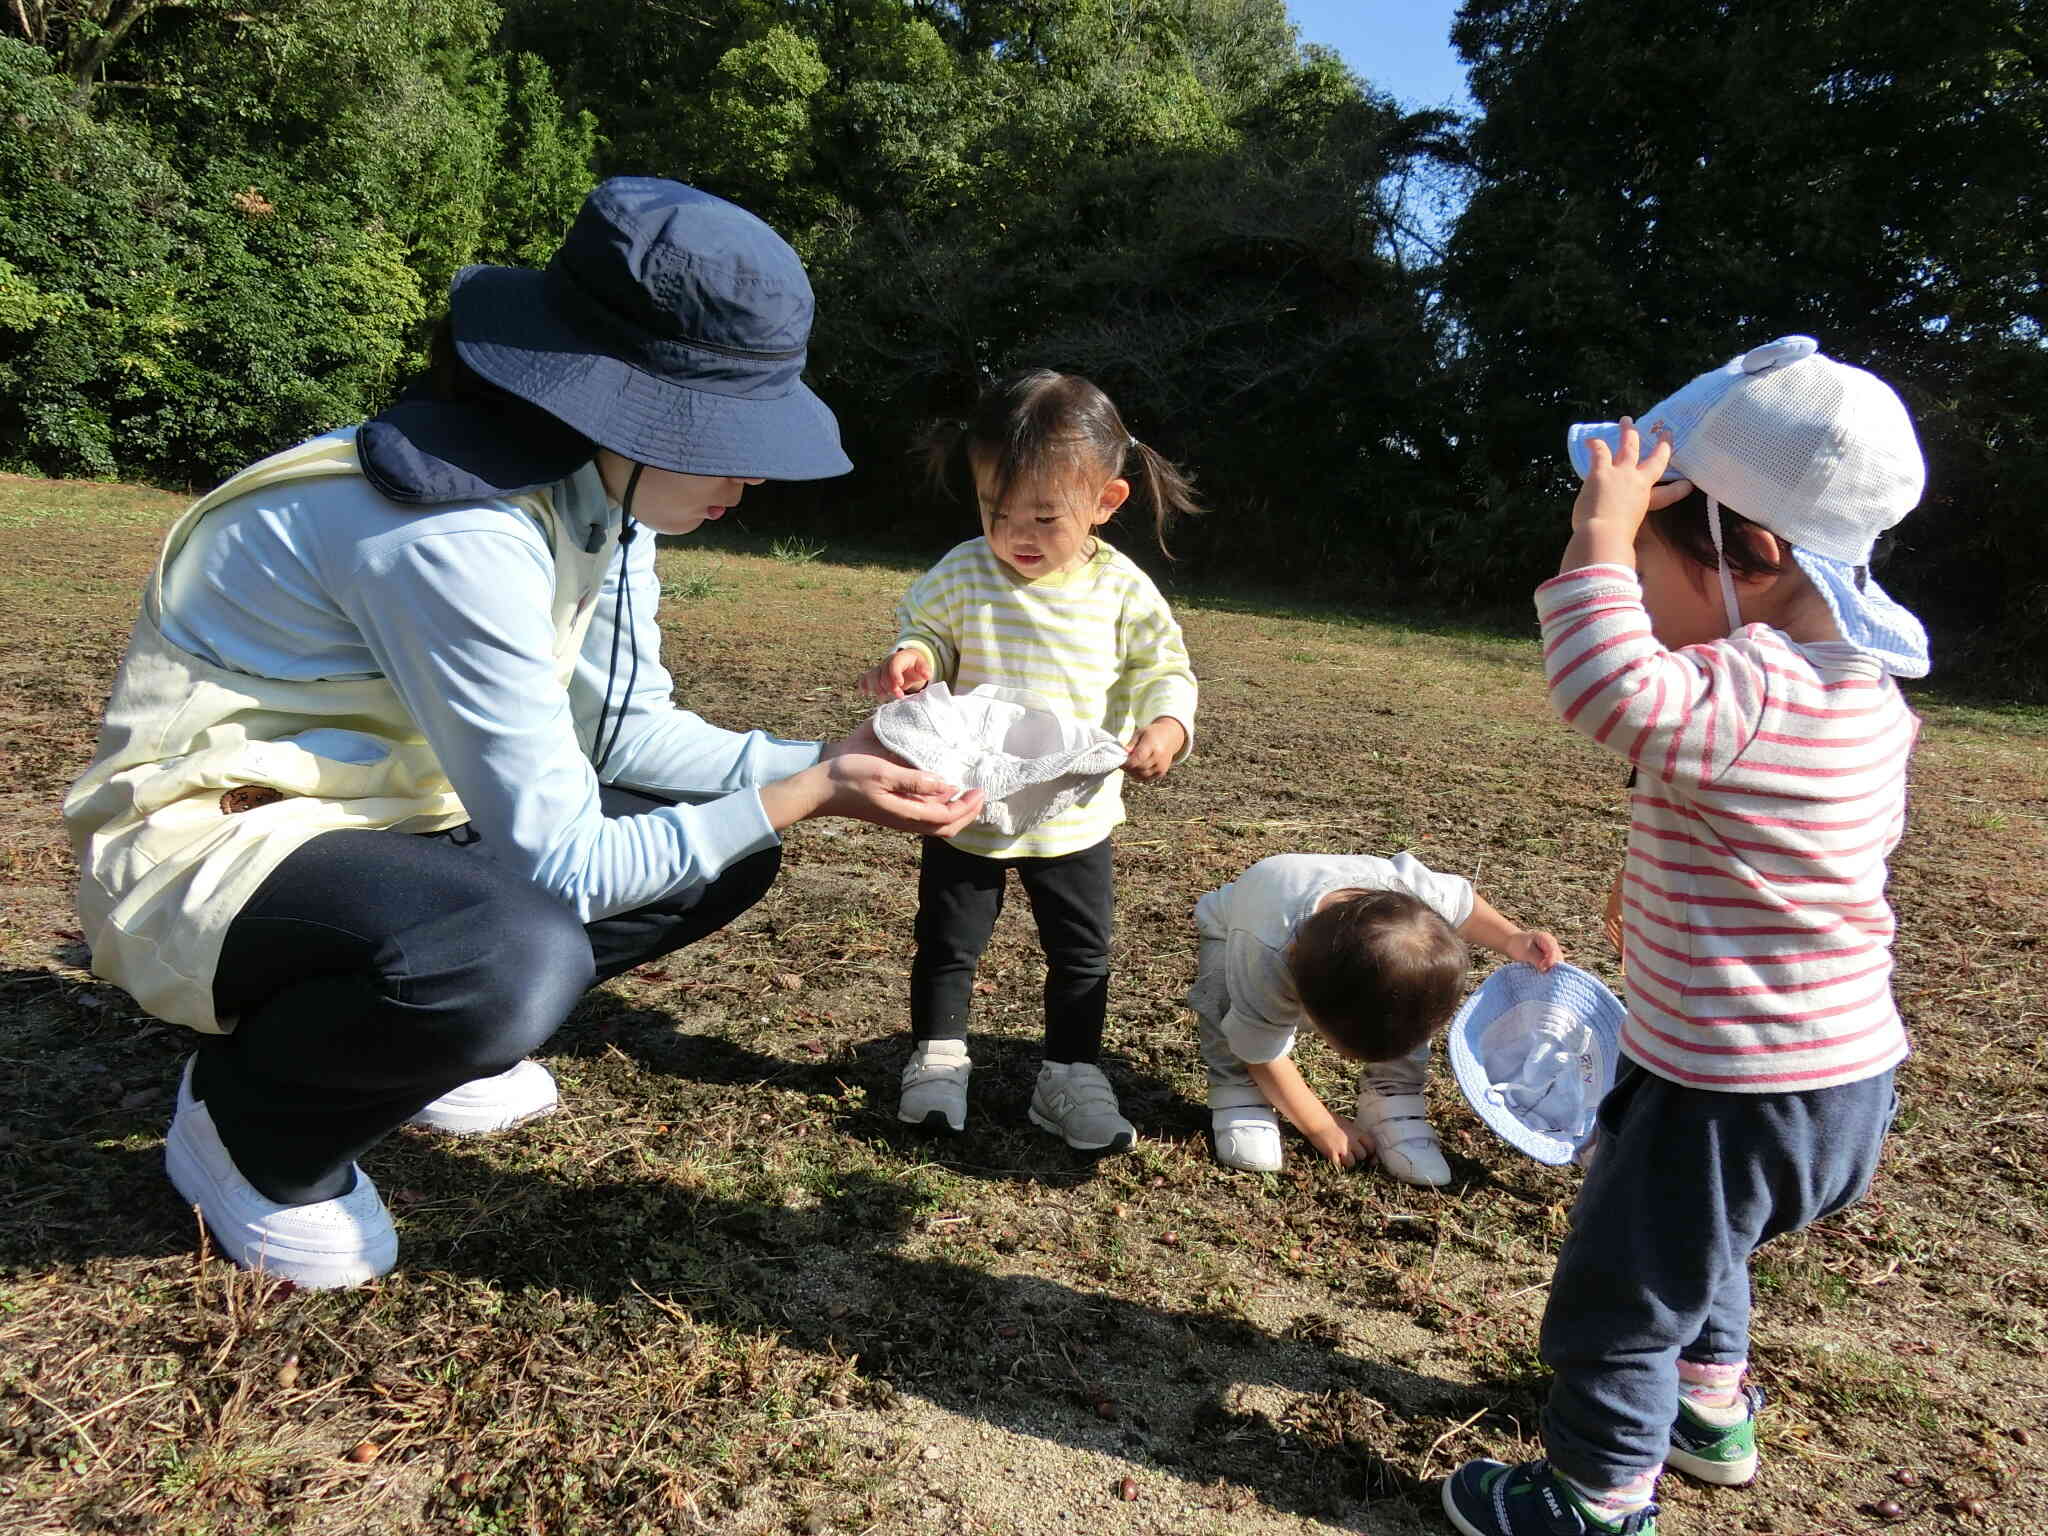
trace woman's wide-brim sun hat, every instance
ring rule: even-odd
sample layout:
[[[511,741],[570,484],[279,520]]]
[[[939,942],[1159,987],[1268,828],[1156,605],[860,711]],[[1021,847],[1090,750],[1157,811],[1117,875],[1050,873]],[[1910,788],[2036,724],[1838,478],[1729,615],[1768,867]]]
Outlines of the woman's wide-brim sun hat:
[[[455,348],[462,361],[484,379],[543,410],[589,441],[650,467],[704,476],[798,480],[832,477],[851,470],[832,411],[801,381],[815,306],[810,284],[795,251],[761,219],[729,202],[671,180],[626,177],[608,180],[590,192],[563,244],[545,270],[472,265],[457,274],[450,296]]]
[[[1455,1080],[1481,1120],[1514,1147],[1547,1166],[1567,1164],[1595,1134],[1599,1104],[1613,1085],[1620,1060],[1619,1038],[1624,1011],[1619,999],[1592,974],[1562,961],[1546,972],[1516,961],[1499,967],[1465,1002],[1447,1030],[1447,1048]]]

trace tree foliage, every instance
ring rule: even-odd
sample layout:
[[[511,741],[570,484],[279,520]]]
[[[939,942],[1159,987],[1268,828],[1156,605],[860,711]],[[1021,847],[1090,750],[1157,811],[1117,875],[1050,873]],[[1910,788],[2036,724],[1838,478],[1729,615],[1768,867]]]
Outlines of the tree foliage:
[[[821,301],[812,370],[862,468],[851,480],[791,493],[775,515],[932,545],[961,531],[961,514],[911,497],[903,452],[931,417],[959,414],[992,371],[1042,362],[1099,378],[1147,440],[1195,468],[1216,514],[1176,538],[1181,571],[1455,605],[1520,605],[1548,561],[1571,488],[1558,449],[1565,423],[1632,407],[1758,339],[1797,329],[1900,383],[1924,428],[1933,484],[1885,579],[1936,618],[1944,655],[2048,639],[2048,549],[2033,507],[2048,483],[2040,415],[2048,390],[2042,287],[2043,0],[1952,0],[1935,11],[1876,0],[1671,0],[1651,46],[1621,0],[1466,0],[1455,29],[1483,114],[1470,123],[1404,110],[1295,34],[1283,0],[215,0],[8,0],[0,143],[0,462],[49,470],[201,478],[300,434],[373,411],[409,367],[454,271],[473,260],[542,264],[596,175],[665,174],[734,198],[785,233],[807,260]]]
[[[1677,0],[1659,12],[1655,48],[1640,47],[1640,11],[1611,0],[1467,0],[1454,31],[1484,115],[1470,132],[1478,188],[1460,222],[1444,289],[1465,327],[1473,418],[1488,424],[1473,446],[1474,481],[1503,548],[1548,531],[1560,501],[1562,424],[1645,406],[1692,374],[1773,335],[1801,331],[1898,385],[1915,413],[1930,464],[1929,498],[1902,529],[1885,581],[1956,640],[1993,648],[2046,637],[2048,538],[2034,509],[2048,488],[2042,412],[2048,397],[2043,278],[2048,212],[2038,193],[2048,94],[2048,10],[2036,0],[1958,0],[1930,9],[1877,0]]]

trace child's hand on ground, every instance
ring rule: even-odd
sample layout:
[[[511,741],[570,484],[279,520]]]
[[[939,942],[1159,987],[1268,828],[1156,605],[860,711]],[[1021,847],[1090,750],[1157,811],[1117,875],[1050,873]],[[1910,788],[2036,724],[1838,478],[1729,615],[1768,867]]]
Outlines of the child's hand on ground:
[[[1374,1152],[1373,1142],[1350,1120],[1332,1117],[1329,1129],[1307,1137],[1320,1154],[1337,1166],[1347,1168],[1371,1158]]]
[[[1126,746],[1128,754],[1124,769],[1129,776],[1141,782],[1164,777],[1189,739],[1185,727],[1174,717],[1162,716],[1140,730]]]
[[[932,681],[932,668],[929,659],[915,647],[905,647],[895,651],[861,677],[859,684],[862,693],[883,702],[889,702],[922,690]]]
[[[1560,943],[1548,932],[1533,930],[1523,930],[1514,937],[1503,951],[1510,959],[1524,962],[1545,973],[1562,960],[1563,952]]]

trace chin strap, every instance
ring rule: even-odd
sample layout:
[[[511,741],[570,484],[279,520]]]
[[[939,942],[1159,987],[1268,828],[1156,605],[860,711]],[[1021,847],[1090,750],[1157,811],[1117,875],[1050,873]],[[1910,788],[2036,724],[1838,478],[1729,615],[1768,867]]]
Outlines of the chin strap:
[[[1733,579],[1726,560],[1722,509],[1717,499],[1710,494],[1707,498],[1709,533],[1717,556],[1717,572],[1730,632],[1731,636],[1743,623]]]
[[[635,534],[636,525],[632,517],[632,505],[644,465],[635,462],[621,501],[620,564],[614,609],[612,638],[606,687],[592,744],[595,755],[593,768],[600,775],[618,741],[637,678],[638,659],[636,639],[631,636],[633,621],[627,553]],[[606,718],[610,711],[617,668],[620,635],[622,628],[629,633],[630,663],[625,694],[608,743],[604,741]]]

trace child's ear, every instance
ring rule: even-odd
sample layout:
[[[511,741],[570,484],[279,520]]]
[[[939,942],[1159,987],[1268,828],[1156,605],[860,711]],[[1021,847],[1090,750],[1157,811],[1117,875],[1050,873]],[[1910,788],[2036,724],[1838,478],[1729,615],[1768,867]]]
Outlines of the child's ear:
[[[1791,558],[1790,547],[1769,530],[1756,524],[1740,530],[1752,552],[1765,564],[1778,567],[1776,571],[1757,574],[1731,571],[1738,588],[1760,592],[1771,590],[1788,570],[1795,569]]]
[[[1092,522],[1096,527],[1110,519],[1129,497],[1131,490],[1130,482],[1120,476],[1107,481],[1099,495]]]

